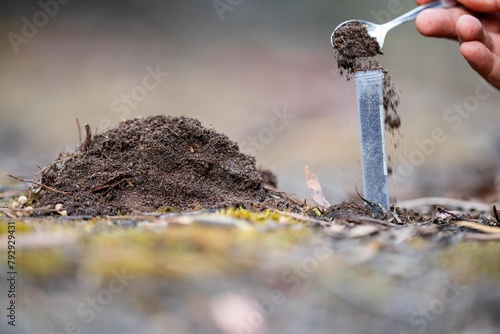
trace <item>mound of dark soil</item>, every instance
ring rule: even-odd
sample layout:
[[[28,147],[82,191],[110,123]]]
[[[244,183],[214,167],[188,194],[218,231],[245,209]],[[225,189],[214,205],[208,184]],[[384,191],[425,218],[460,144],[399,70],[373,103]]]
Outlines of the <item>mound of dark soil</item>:
[[[186,210],[215,208],[229,206],[251,207],[253,204],[265,201],[268,196],[261,173],[256,168],[254,158],[241,153],[237,145],[225,136],[202,126],[198,120],[185,117],[155,116],[121,122],[117,127],[94,137],[79,146],[75,153],[63,155],[43,171],[41,182],[44,187],[37,197],[36,208],[52,208],[60,202],[70,215],[114,215],[135,212],[151,212],[157,210]],[[267,170],[264,174],[267,181],[275,186],[276,178]]]

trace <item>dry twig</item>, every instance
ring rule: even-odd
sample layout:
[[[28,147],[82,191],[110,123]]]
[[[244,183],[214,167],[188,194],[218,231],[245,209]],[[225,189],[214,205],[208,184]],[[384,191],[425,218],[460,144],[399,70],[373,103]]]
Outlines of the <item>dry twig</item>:
[[[388,227],[392,227],[397,226],[397,225],[381,220],[369,217],[360,216],[358,217],[350,217],[346,219],[349,222],[360,224],[366,224],[364,223],[375,224],[380,225]]]
[[[274,210],[278,213],[282,215],[288,216],[295,219],[302,221],[308,222],[319,225],[324,227],[325,226],[329,223],[328,222],[317,219],[310,217],[305,216],[295,213],[291,212],[287,212],[278,210]]]
[[[84,152],[87,152],[88,148],[89,148],[92,135],[92,132],[89,125],[87,124],[85,124],[86,136],[84,144],[82,148],[83,153]]]
[[[78,129],[79,143],[83,142],[82,141],[81,128],[80,123],[78,118],[76,118],[76,121]]]
[[[275,193],[280,195],[284,195],[287,199],[298,205],[302,206],[305,203],[302,203],[290,197],[286,192],[282,191],[280,191],[274,188],[267,185],[262,186],[267,190]]]
[[[500,236],[500,228],[481,224],[469,221],[457,221],[452,223],[458,226],[474,229],[481,232],[489,234],[499,234]]]
[[[123,182],[127,182],[129,186],[132,186],[132,183],[129,178],[124,178],[112,184],[108,185],[105,184],[97,187],[89,191],[92,193],[94,193],[104,189],[108,189],[109,190],[119,185]]]
[[[497,211],[496,205],[493,205],[493,210],[494,216],[496,220],[497,223],[500,223],[500,219]]]
[[[22,182],[25,182],[33,184],[48,190],[58,193],[66,195],[69,195],[70,193],[58,190],[43,184],[38,182],[24,179],[11,175],[6,173],[7,176]]]

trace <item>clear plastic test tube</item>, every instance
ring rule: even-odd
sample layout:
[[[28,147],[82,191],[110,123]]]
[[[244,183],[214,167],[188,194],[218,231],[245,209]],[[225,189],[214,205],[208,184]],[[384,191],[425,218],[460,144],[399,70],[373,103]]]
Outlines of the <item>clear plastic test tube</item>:
[[[361,146],[363,189],[365,199],[378,204],[389,209],[390,203],[388,185],[388,177],[385,146],[384,116],[383,97],[383,81],[384,75],[381,70],[373,70],[364,72],[357,72],[354,76],[357,96],[361,135]]]

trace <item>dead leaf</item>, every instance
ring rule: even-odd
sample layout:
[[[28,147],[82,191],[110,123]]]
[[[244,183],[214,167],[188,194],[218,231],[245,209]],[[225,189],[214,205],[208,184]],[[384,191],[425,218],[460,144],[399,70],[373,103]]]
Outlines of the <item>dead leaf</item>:
[[[6,209],[1,211],[3,212],[3,213],[10,218],[15,219],[17,219],[18,218],[12,210]]]
[[[326,199],[323,193],[321,186],[317,177],[309,168],[306,164],[305,169],[305,173],[308,189],[311,196],[321,209],[325,209],[331,206],[331,205]]]

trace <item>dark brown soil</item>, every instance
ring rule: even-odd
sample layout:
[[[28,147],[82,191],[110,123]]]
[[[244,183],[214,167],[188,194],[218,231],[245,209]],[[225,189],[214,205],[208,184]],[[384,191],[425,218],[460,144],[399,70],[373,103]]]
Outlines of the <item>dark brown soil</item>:
[[[83,143],[73,154],[62,155],[58,160],[43,171],[41,183],[46,187],[39,193],[36,204],[36,208],[52,208],[60,202],[70,215],[114,215],[135,212],[151,212],[157,210],[187,210],[216,208],[228,206],[252,207],[255,203],[261,203],[269,199],[269,192],[265,187],[266,183],[276,188],[276,176],[269,171],[263,172],[264,178],[255,165],[255,159],[240,152],[237,144],[213,130],[203,127],[198,120],[185,117],[155,116],[121,122],[116,128],[92,137],[88,145]]]
[[[379,46],[377,40],[369,35],[365,25],[359,22],[350,22],[339,27],[335,32],[333,40],[333,45],[336,52],[336,61],[341,75],[345,75],[349,80],[358,71],[365,71],[371,68],[373,65],[369,62],[364,61],[363,58],[373,57],[383,53]]]
[[[400,127],[401,121],[397,109],[400,101],[398,93],[393,80],[388,71],[382,68],[379,63],[374,57],[383,53],[376,39],[369,35],[365,25],[359,22],[350,22],[343,25],[336,30],[334,34],[332,44],[335,50],[335,60],[339,69],[340,75],[345,77],[350,81],[356,72],[380,69],[384,72],[383,92],[384,96],[385,121],[386,127],[391,132]]]

